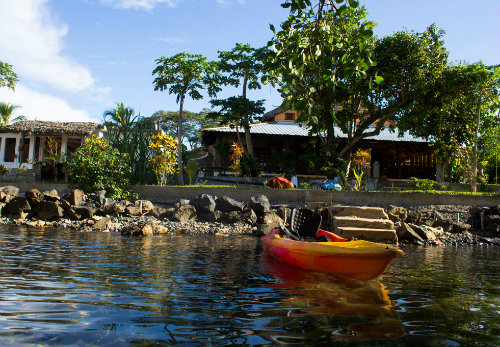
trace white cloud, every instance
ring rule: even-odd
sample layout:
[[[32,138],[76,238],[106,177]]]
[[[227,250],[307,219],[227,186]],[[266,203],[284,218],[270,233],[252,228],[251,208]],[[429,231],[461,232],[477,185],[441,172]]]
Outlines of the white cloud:
[[[89,121],[100,122],[96,119],[92,119],[86,110],[72,108],[64,99],[32,90],[20,84],[18,84],[14,93],[6,88],[0,88],[0,100],[16,105],[21,106],[14,111],[13,118],[20,115],[24,115],[28,119],[35,119],[47,121]]]
[[[174,7],[183,0],[101,0],[101,3],[107,5],[117,8],[124,9],[130,9],[151,11],[157,6],[161,4],[165,4],[170,7]]]
[[[48,0],[0,0],[0,53],[0,59],[9,62],[22,79],[27,78],[33,81],[41,82],[65,91],[76,92],[93,87],[94,81],[90,71],[69,57],[63,55],[63,39],[68,32],[68,26],[64,24],[57,24],[47,6]]]
[[[181,44],[187,41],[186,40],[186,39],[179,37],[161,37],[156,39],[159,41],[161,41],[170,44]]]
[[[245,3],[245,0],[216,0],[216,3],[222,6],[223,7],[225,7],[233,5],[234,3],[243,4]]]

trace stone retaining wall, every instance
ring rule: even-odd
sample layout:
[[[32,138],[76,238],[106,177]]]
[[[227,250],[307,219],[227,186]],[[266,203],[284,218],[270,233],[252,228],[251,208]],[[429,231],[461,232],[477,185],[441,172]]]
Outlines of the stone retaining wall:
[[[139,199],[146,199],[156,203],[173,203],[182,198],[191,199],[203,194],[207,194],[215,196],[227,196],[239,200],[249,200],[252,196],[265,195],[271,202],[284,202],[310,205],[327,203],[344,204],[364,206],[385,206],[389,205],[408,206],[447,205],[490,206],[500,206],[500,196],[453,195],[418,193],[361,192],[345,192],[314,190],[285,190],[266,188],[238,188],[202,186],[198,187],[184,187],[134,186],[129,188],[139,194]],[[67,184],[39,183],[15,183],[22,194],[32,188],[36,188],[41,191],[56,189],[60,195],[72,191]],[[9,183],[1,182],[0,186],[10,185]]]

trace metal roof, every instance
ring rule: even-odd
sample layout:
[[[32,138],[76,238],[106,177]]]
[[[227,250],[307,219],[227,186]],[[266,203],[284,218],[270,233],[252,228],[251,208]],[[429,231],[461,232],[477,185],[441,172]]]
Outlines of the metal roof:
[[[259,123],[251,124],[250,133],[253,134],[272,135],[295,136],[308,136],[309,134],[307,127],[294,122],[265,122]],[[422,138],[413,136],[407,132],[405,132],[400,135],[397,129],[392,130],[389,128],[383,128],[378,135],[365,138],[367,140],[385,141],[404,142],[414,142],[427,143],[431,141]],[[202,130],[205,132],[236,133],[236,129],[228,126],[223,127],[209,128]],[[342,138],[348,137],[337,127],[335,127],[335,133],[337,137]],[[243,134],[243,128],[239,131]]]

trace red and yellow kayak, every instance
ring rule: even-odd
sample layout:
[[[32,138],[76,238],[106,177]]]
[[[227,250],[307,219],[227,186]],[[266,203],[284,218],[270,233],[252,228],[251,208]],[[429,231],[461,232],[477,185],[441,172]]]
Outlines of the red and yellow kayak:
[[[393,259],[403,256],[404,252],[393,246],[361,240],[355,241],[348,241],[334,234],[320,229],[317,235],[325,235],[333,242],[314,242],[296,241],[288,238],[284,238],[278,227],[266,235],[261,238],[268,251],[277,258],[292,265],[307,269],[328,272],[359,280],[369,280],[377,277],[384,272]]]
[[[273,176],[268,180],[267,185],[272,188],[285,189],[291,189],[295,188],[292,182],[287,179],[283,177],[277,176]]]

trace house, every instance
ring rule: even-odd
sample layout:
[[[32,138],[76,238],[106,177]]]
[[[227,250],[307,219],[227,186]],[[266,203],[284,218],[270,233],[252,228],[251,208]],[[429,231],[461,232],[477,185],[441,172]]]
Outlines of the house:
[[[371,162],[369,176],[376,178],[384,177],[398,179],[406,179],[412,177],[435,179],[436,171],[436,162],[433,151],[426,139],[415,137],[406,132],[401,134],[395,129],[388,126],[382,129],[379,135],[369,137],[361,140],[358,147],[367,150],[371,153]],[[280,168],[276,155],[277,151],[287,150],[295,154],[295,171],[299,174],[319,174],[311,171],[310,165],[300,160],[299,156],[311,148],[308,128],[295,122],[297,115],[297,111],[284,110],[279,107],[263,115],[262,121],[251,125],[251,131],[254,148],[254,155],[257,162],[266,172],[279,172]],[[202,144],[215,159],[213,166],[217,167],[220,163],[220,156],[215,148],[217,143],[225,141],[231,143],[236,141],[236,129],[227,126],[223,127],[211,128],[202,130]],[[348,137],[337,127],[335,132],[340,141]],[[244,137],[243,131],[240,136]]]
[[[70,154],[81,145],[85,138],[94,135],[101,137],[104,135],[105,128],[101,125],[91,122],[62,122],[29,120],[21,121],[5,126],[0,126],[0,165],[4,165],[11,169],[25,168],[32,171],[40,166],[36,163],[42,163],[50,151],[47,147],[50,143],[57,152]]]

